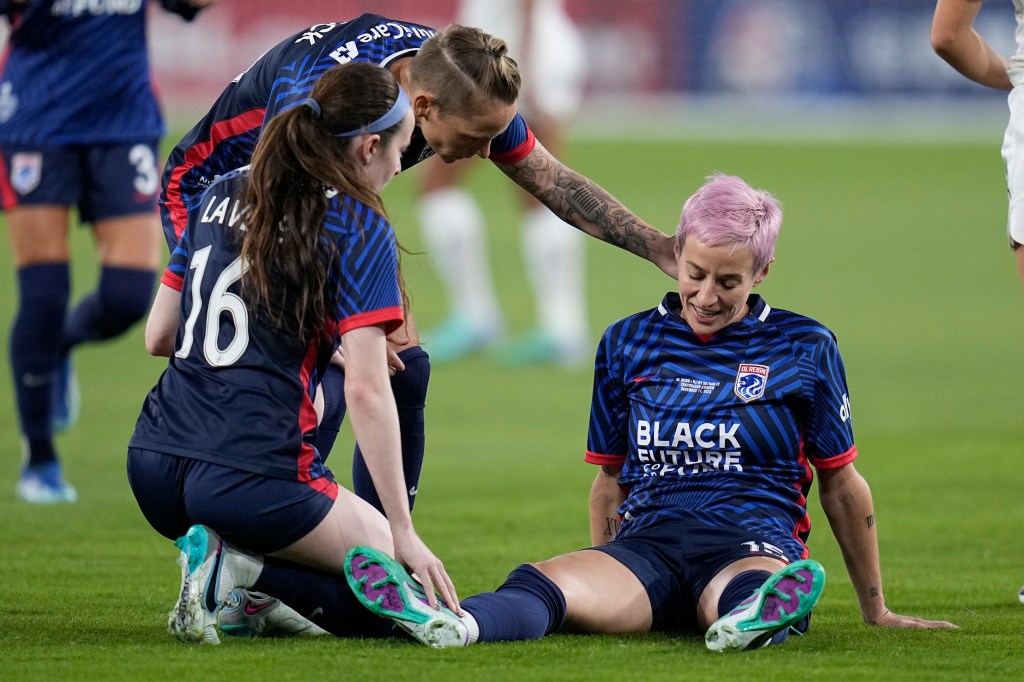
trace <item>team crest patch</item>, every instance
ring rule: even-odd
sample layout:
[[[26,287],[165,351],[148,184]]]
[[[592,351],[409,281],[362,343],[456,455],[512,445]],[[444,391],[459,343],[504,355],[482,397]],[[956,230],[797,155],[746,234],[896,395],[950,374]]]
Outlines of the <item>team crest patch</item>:
[[[746,403],[763,397],[769,372],[769,366],[754,364],[740,364],[734,387],[735,394]]]
[[[41,153],[17,153],[12,156],[11,183],[14,189],[21,195],[27,195],[38,187],[41,179],[42,157]]]

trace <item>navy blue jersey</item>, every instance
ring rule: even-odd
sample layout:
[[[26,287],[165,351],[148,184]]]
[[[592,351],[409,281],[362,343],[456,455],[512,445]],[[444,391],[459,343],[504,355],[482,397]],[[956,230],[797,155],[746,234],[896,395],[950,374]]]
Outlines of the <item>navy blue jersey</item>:
[[[34,0],[16,8],[9,2],[0,2],[0,10],[10,18],[12,27],[0,77],[0,143],[34,146],[121,143],[161,138],[165,127],[152,86],[146,36],[146,0]],[[162,6],[190,20],[199,11],[181,0],[159,0]]]
[[[385,218],[349,196],[330,195],[324,219],[324,236],[333,242],[339,255],[329,277],[337,292],[337,307],[320,337],[306,345],[274,328],[263,312],[247,307],[240,295],[241,260],[236,242],[244,211],[240,198],[247,176],[247,168],[224,176],[212,186],[189,215],[189,225],[173,254],[162,282],[182,292],[176,350],[159,382],[146,399],[130,446],[189,457],[274,477],[324,484],[333,479],[314,446],[317,425],[313,402],[319,380],[342,334],[354,328],[382,324],[389,333],[402,323],[402,311],[398,280],[398,253],[394,232]]]
[[[658,308],[633,315],[612,325],[604,334],[597,355],[586,461],[597,464],[623,467],[618,482],[629,493],[619,511],[626,520],[656,518],[659,512],[683,513],[711,526],[740,527],[773,539],[790,560],[807,556],[805,542],[810,530],[806,498],[813,477],[811,466],[835,469],[856,459],[844,367],[833,333],[818,322],[791,312],[771,309],[758,295],[749,297],[749,314],[704,342],[680,316],[679,294],[669,293]]]
[[[184,228],[189,206],[217,176],[249,163],[256,142],[266,121],[276,114],[298,104],[308,96],[318,78],[329,68],[355,60],[387,67],[397,59],[413,56],[435,30],[421,25],[369,13],[347,22],[317,24],[287,38],[269,50],[227,87],[204,118],[173,148],[164,170],[160,202],[165,234],[169,245],[173,245]],[[518,113],[508,128],[492,142],[492,160],[512,164],[524,158],[533,150],[534,136]],[[433,152],[417,127],[402,160],[403,171],[431,156]]]

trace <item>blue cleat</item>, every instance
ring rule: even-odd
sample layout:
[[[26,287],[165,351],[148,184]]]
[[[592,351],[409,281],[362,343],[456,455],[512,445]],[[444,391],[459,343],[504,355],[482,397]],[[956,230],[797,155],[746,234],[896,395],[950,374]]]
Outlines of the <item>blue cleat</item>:
[[[37,465],[27,466],[23,469],[16,487],[17,497],[26,502],[38,504],[74,503],[77,499],[77,491],[64,480],[60,463],[55,461]]]

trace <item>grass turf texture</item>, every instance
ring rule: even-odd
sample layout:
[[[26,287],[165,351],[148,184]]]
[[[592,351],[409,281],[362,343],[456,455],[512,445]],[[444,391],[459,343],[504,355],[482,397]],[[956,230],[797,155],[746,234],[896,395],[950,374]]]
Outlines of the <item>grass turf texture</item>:
[[[809,634],[780,648],[733,657],[707,653],[701,639],[647,634],[611,637],[556,635],[541,641],[434,652],[405,641],[228,641],[218,648],[180,645],[163,631],[179,583],[174,546],[153,532],[138,512],[124,473],[125,448],[142,400],[165,363],[144,353],[141,328],[112,343],[80,349],[75,356],[84,399],[80,424],[58,439],[68,478],[81,493],[76,506],[31,507],[14,500],[20,450],[6,358],[0,371],[0,529],[0,664],[5,678],[21,680],[316,679],[340,674],[350,679],[709,679],[827,677],[834,679],[1010,679],[1024,674],[1019,632],[1024,613],[1015,595],[1024,577],[1020,459],[1024,432],[1020,410],[1021,295],[1004,237],[1005,195],[997,144],[903,146],[655,143],[578,141],[565,158],[654,225],[672,231],[682,202],[714,170],[738,174],[782,199],[786,218],[772,274],[760,290],[771,304],[817,317],[836,331],[846,360],[860,458],[856,464],[874,489],[887,605],[898,612],[957,622],[959,632],[882,630],[863,626],[841,558],[815,495],[811,497],[811,554],[825,565],[830,577]],[[550,368],[504,369],[484,356],[433,369],[428,409],[428,454],[415,516],[420,533],[445,562],[462,597],[497,586],[514,566],[588,545],[586,498],[595,469],[582,462],[591,388],[591,373]],[[499,173],[478,162],[470,182],[487,195],[490,248],[500,296],[513,330],[526,330],[534,317],[520,257],[517,192]],[[609,246],[588,240],[590,312],[595,335],[617,318],[654,305],[674,284],[649,265]],[[445,303],[428,255],[406,255],[403,264],[421,330],[443,317]],[[400,239],[413,251],[423,250],[410,199],[416,178],[402,177],[385,192]],[[96,278],[89,230],[74,229],[74,298],[81,296]],[[0,338],[5,350],[16,296],[9,246],[0,250]],[[347,480],[352,438],[341,438],[330,461],[342,481]]]

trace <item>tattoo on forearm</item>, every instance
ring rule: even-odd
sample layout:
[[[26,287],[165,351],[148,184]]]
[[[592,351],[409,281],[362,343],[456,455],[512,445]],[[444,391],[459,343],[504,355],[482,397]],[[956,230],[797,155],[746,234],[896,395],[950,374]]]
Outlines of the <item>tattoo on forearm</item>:
[[[879,591],[877,587],[876,586],[872,586],[869,591],[869,595],[873,598],[875,598],[879,597]]]
[[[620,525],[619,519],[614,517],[605,517],[606,525],[604,535],[610,537],[614,537],[618,530]]]
[[[867,527],[870,528],[874,526],[875,524],[875,518],[873,514],[867,517],[866,520]]]
[[[563,220],[586,232],[646,259],[650,258],[652,244],[666,236],[637,219],[619,202],[596,184],[560,163],[549,154],[545,152],[531,154],[523,165],[497,164],[506,174],[524,189],[535,196]],[[538,181],[540,177],[548,178],[554,185],[542,191]]]

